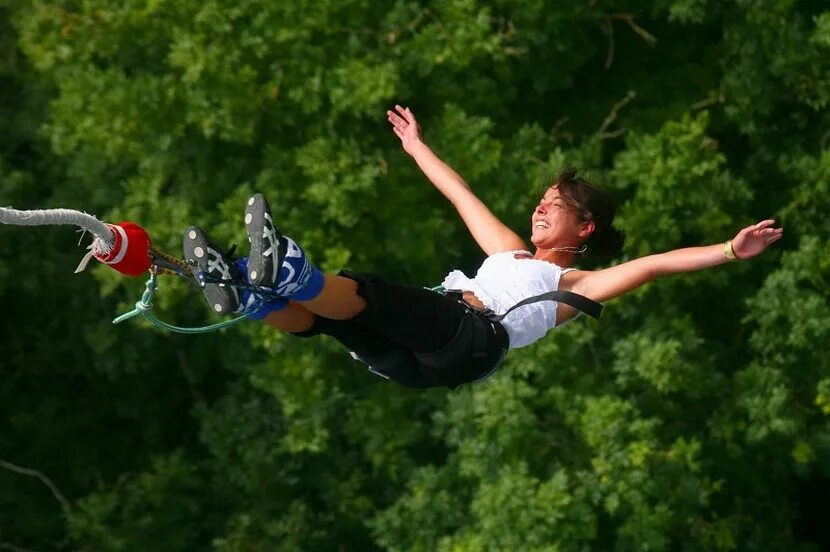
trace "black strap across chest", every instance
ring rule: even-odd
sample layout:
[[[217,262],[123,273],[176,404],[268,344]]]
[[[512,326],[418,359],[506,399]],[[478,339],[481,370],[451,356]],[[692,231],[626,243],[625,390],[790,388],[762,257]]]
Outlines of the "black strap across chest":
[[[494,313],[490,316],[490,320],[500,321],[516,308],[541,301],[554,301],[568,305],[598,320],[604,306],[599,303],[594,301],[586,297],[572,292],[556,290],[525,299],[514,305],[502,314],[498,315]]]
[[[530,304],[542,301],[554,301],[568,305],[598,320],[603,308],[601,304],[586,297],[572,292],[566,291],[555,290],[531,297],[525,299],[514,305],[501,314],[497,314],[490,309],[480,311],[491,320],[498,322],[505,318],[510,312],[520,307]],[[463,290],[446,290],[446,294],[456,294],[460,296]]]

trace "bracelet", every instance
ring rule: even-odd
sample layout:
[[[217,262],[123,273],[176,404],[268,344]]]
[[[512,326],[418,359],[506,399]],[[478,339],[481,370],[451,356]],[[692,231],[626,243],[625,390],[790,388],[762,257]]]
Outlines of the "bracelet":
[[[732,247],[732,242],[733,241],[729,240],[724,243],[723,250],[724,257],[729,261],[735,261],[739,258],[736,256]]]

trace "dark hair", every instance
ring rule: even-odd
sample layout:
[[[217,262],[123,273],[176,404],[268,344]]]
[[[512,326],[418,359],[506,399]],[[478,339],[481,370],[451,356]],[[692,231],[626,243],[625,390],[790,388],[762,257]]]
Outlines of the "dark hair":
[[[563,168],[549,187],[557,188],[563,201],[576,211],[581,221],[593,221],[596,228],[586,242],[588,248],[585,254],[594,254],[611,257],[620,253],[625,240],[624,234],[612,226],[615,213],[615,204],[610,193],[594,186],[582,178],[577,177],[577,169],[569,168]]]

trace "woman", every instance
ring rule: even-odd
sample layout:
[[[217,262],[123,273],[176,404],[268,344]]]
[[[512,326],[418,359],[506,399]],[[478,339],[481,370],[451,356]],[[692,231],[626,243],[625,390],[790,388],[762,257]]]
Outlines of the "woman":
[[[577,254],[597,251],[614,254],[622,247],[622,235],[611,227],[615,210],[607,194],[575,176],[573,171],[562,172],[550,186],[531,215],[533,252],[476,197],[464,180],[436,156],[422,140],[417,121],[410,110],[397,105],[386,115],[403,147],[429,179],[455,207],[487,258],[473,279],[453,270],[442,285],[459,293],[441,294],[418,287],[395,284],[375,275],[344,271],[337,275],[321,274],[292,239],[281,235],[273,223],[266,200],[258,193],[249,200],[244,219],[251,247],[249,258],[229,262],[198,227],[187,228],[183,242],[185,257],[195,270],[223,279],[227,284],[208,283],[203,290],[212,308],[221,315],[237,311],[303,338],[323,334],[336,338],[379,375],[411,387],[456,386],[486,378],[500,365],[508,349],[529,345],[579,313],[580,302],[539,300],[537,296],[550,291],[568,292],[601,303],[628,292],[660,276],[703,269],[734,260],[752,258],[783,236],[769,219],[741,230],[732,240],[716,245],[680,249],[644,257],[603,270],[585,271],[570,268]],[[233,285],[244,277],[250,283],[275,292],[280,297],[266,301]],[[521,300],[536,301],[513,309]],[[502,318],[492,314],[510,312]]]

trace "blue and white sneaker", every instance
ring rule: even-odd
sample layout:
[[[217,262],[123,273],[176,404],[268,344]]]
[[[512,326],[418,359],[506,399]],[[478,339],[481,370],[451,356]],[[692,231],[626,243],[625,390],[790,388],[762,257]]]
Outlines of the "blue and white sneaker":
[[[247,263],[248,271],[248,280],[251,284],[256,285],[271,287],[278,281],[278,275],[284,259],[286,250],[286,241],[273,223],[268,203],[262,194],[257,193],[249,198],[245,212],[245,222],[246,230],[250,244],[250,252]]]
[[[239,292],[232,282],[238,280],[240,276],[236,267],[213,243],[198,226],[189,226],[183,234],[183,251],[184,257],[195,277],[201,272],[213,278],[227,281],[230,283],[206,283],[203,287],[203,292],[212,310],[221,315],[238,312],[242,309]]]
[[[248,289],[240,288],[240,300],[242,307],[242,313],[248,318],[254,320],[261,320],[265,318],[272,312],[283,310],[288,304],[288,299],[280,297],[265,299],[260,295]],[[247,274],[247,258],[241,258],[234,261],[234,265],[240,274]]]
[[[250,252],[247,267],[248,280],[252,285],[268,287],[284,298],[305,301],[316,297],[324,287],[324,276],[315,266],[311,264],[302,248],[290,238],[281,234],[274,224],[267,201],[260,193],[252,195],[246,207],[245,222],[250,245]]]

